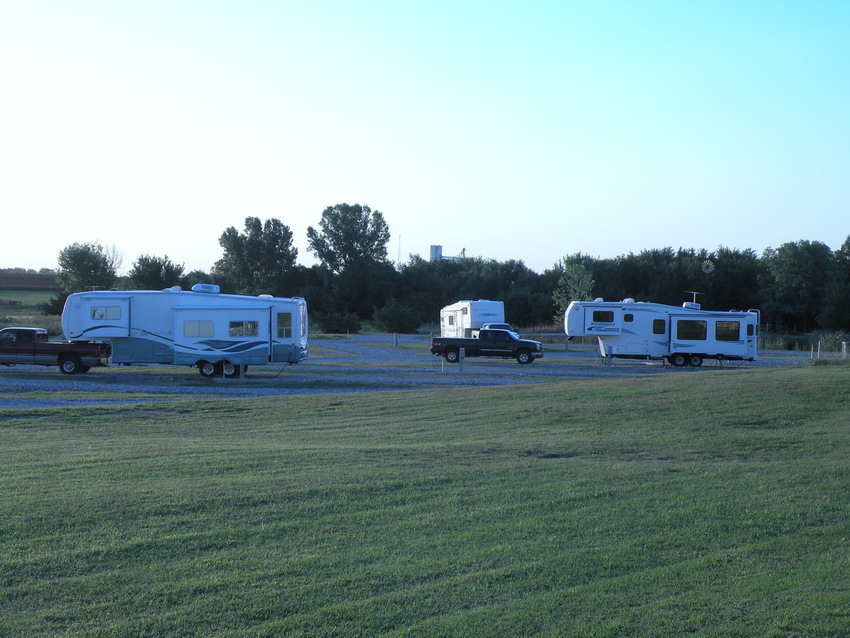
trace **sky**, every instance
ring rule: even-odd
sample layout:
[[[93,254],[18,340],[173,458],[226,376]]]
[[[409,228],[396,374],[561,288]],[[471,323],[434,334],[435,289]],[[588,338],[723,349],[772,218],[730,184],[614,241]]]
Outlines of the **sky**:
[[[318,227],[324,208],[341,203],[366,205],[382,213],[390,229],[389,258],[403,263],[439,244],[444,254],[521,261],[539,273],[574,253],[605,259],[658,247],[763,249],[799,240],[820,241],[837,250],[850,233],[850,3],[844,0],[796,1],[490,1],[166,0],[0,0],[0,268],[55,268],[60,250],[76,242],[97,242],[122,256],[121,274],[141,255],[167,257],[187,270],[209,270],[223,254],[218,239],[229,226],[243,231],[245,217],[277,218],[291,228],[301,265],[317,263],[307,245],[307,227]]]

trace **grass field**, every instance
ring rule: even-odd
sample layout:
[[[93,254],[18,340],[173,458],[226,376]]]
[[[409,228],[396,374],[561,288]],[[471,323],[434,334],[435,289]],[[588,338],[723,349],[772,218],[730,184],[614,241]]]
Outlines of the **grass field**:
[[[609,379],[583,379],[518,387],[209,401],[7,413],[0,420],[0,636],[845,636],[850,634],[850,458],[848,370],[845,366],[803,367]]]

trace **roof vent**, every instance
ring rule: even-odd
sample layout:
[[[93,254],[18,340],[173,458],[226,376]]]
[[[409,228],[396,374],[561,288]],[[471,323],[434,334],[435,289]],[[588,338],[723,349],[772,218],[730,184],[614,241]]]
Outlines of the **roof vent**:
[[[192,291],[201,293],[216,294],[220,293],[220,286],[212,284],[207,284],[197,283],[192,286]]]

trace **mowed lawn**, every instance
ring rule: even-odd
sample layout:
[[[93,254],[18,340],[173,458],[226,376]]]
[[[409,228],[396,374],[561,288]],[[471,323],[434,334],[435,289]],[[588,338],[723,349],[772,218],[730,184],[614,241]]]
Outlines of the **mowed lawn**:
[[[0,636],[848,636],[850,628],[850,366],[809,366],[785,369],[677,370],[637,378],[581,379],[520,387],[323,395],[0,413]]]

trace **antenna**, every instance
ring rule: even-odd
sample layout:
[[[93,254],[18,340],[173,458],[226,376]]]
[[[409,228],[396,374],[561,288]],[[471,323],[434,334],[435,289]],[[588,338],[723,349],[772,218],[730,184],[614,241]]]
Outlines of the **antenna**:
[[[693,296],[693,302],[697,304],[696,296],[698,295],[702,295],[706,294],[701,292],[688,290],[687,291],[683,291],[688,294],[692,294]]]

